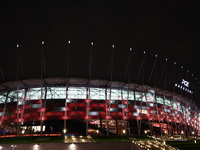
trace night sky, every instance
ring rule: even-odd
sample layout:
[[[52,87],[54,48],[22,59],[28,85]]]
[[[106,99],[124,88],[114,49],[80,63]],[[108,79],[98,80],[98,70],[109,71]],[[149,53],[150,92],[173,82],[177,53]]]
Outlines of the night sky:
[[[199,43],[200,39],[200,13],[199,4],[194,1],[185,3],[176,1],[171,2],[165,1],[117,1],[101,1],[66,1],[2,1],[0,3],[0,65],[5,76],[5,81],[0,73],[0,84],[11,80],[16,81],[16,53],[17,55],[16,45],[20,43],[20,55],[25,75],[24,77],[19,69],[19,79],[40,78],[41,70],[41,41],[45,41],[46,74],[43,78],[56,77],[66,77],[67,49],[67,41],[71,40],[70,49],[70,61],[69,78],[73,77],[88,78],[88,74],[89,56],[91,47],[90,43],[94,42],[93,50],[92,69],[92,79],[104,79],[109,80],[108,71],[110,58],[113,44],[115,45],[114,52],[113,80],[115,80],[127,82],[127,75],[124,79],[124,74],[129,54],[129,47],[133,49],[132,53],[131,72],[131,82],[141,83],[141,78],[137,81],[137,77],[143,56],[143,51],[146,51],[145,68],[145,84],[150,85],[153,83],[153,76],[150,83],[148,83],[149,76],[155,59],[155,54],[158,54],[157,63],[157,80],[159,80],[165,64],[165,58],[168,58],[167,67],[168,80],[173,68],[174,61],[177,63],[176,68],[176,78],[181,71],[180,67],[183,66],[183,78],[190,80],[194,78],[200,79],[199,64],[200,66],[199,51],[200,47]]]

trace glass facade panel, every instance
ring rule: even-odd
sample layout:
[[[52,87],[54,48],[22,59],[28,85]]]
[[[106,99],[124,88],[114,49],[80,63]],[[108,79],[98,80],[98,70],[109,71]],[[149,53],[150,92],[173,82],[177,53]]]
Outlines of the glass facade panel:
[[[163,98],[159,97],[156,97],[157,103],[161,104],[165,104],[163,102]]]
[[[68,90],[68,98],[71,99],[86,99],[86,87],[69,87]]]
[[[41,88],[30,88],[27,92],[26,100],[36,100],[41,99]],[[42,88],[42,99],[44,99],[45,95],[45,88]]]
[[[90,99],[99,100],[105,100],[106,96],[105,95],[105,88],[90,88]]]

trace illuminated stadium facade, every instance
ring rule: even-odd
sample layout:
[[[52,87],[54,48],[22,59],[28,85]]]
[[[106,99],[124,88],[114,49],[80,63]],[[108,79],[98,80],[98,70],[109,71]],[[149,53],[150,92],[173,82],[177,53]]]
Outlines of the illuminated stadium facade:
[[[87,79],[68,79],[68,87],[66,90],[66,79],[50,79],[45,79],[41,85],[41,79],[36,79],[24,80],[18,83],[19,90],[16,90],[17,82],[10,82],[2,84],[0,96],[1,102],[1,111],[1,126],[9,128],[9,123],[20,123],[18,129],[23,128],[28,129],[30,125],[35,131],[40,131],[42,125],[45,132],[45,121],[52,120],[79,120],[86,123],[88,119],[89,126],[92,124],[93,129],[89,127],[88,132],[91,133],[95,132],[97,129],[104,130],[108,129],[108,134],[112,133],[117,134],[122,134],[125,128],[129,135],[134,132],[134,126],[143,133],[145,129],[152,134],[156,131],[162,134],[184,134],[189,135],[193,132],[198,133],[200,124],[199,110],[191,100],[169,92],[156,88],[156,89],[146,86],[130,83],[128,89],[128,84],[121,82],[110,82],[103,80],[91,80],[89,88]],[[27,122],[32,123],[24,126]],[[18,98],[18,107],[17,104],[17,96]],[[33,125],[38,122],[37,126]],[[68,98],[66,100],[66,94]],[[145,125],[147,127],[141,127]]]
[[[131,61],[131,48],[126,68],[125,75],[128,73],[128,82],[112,81],[113,67],[113,50],[111,54],[109,69],[110,80],[95,80],[91,78],[92,58],[92,49],[93,43],[91,43],[91,50],[89,64],[89,79],[75,78],[68,78],[69,58],[69,50],[70,40],[68,44],[67,73],[67,78],[42,78],[45,71],[44,47],[42,45],[42,52],[41,79],[34,79],[18,80],[18,62],[20,57],[17,57],[17,81],[7,82],[0,84],[0,122],[1,126],[0,131],[1,135],[7,132],[21,134],[24,130],[26,134],[38,132],[41,133],[51,133],[67,131],[67,133],[92,134],[100,133],[105,134],[148,134],[152,135],[157,134],[161,135],[168,134],[168,135],[183,134],[189,136],[199,135],[200,121],[200,111],[194,101],[199,101],[198,88],[195,84],[191,85],[188,80],[184,79],[180,72],[179,79],[175,82],[175,64],[169,82],[172,81],[174,75],[173,88],[171,91],[166,90],[166,76],[167,60],[160,79],[164,76],[164,88],[157,88],[156,83],[156,73],[157,55],[149,77],[149,82],[155,73],[154,86],[148,86],[144,84],[144,73],[145,51],[138,76],[142,78],[142,84],[130,83]],[[178,95],[176,91],[180,91]],[[3,74],[1,69],[2,77]]]

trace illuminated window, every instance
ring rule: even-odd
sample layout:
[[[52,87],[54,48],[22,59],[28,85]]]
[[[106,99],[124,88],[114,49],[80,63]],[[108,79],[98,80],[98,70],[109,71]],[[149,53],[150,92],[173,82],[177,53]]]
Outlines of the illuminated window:
[[[90,99],[97,100],[105,100],[106,96],[105,95],[105,88],[90,88]]]
[[[69,87],[68,90],[68,98],[71,99],[86,99],[86,87]]]

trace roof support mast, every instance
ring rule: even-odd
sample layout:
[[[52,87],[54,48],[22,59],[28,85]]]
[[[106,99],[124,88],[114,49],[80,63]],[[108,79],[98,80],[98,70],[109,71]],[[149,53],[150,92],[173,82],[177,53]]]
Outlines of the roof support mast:
[[[110,73],[110,91],[109,100],[106,99],[106,116],[107,130],[107,135],[109,135],[109,126],[110,112],[110,105],[112,90],[112,84],[113,70],[113,61],[114,49],[114,45],[112,45],[112,49],[110,61],[108,73],[108,76]]]
[[[3,71],[1,67],[1,64],[0,66],[0,70],[3,78],[5,81],[5,77]]]
[[[19,134],[19,103],[18,94],[19,86],[18,81],[19,79],[18,75],[19,77],[18,70],[18,60],[19,56],[18,58],[19,54],[19,44],[17,44],[17,134]]]
[[[66,126],[67,112],[67,107],[68,93],[68,84],[69,70],[69,57],[70,45],[70,41],[68,41],[68,45],[67,58],[67,66],[66,81],[66,93],[65,108],[65,113],[64,124],[64,128],[63,132],[66,133]]]
[[[144,79],[145,65],[145,52],[146,54],[145,50],[143,53],[144,53],[140,68],[137,79],[138,80],[142,69],[143,69],[142,82],[142,89],[143,91]],[[136,121],[137,120],[138,134],[139,136],[141,132],[141,118],[142,103],[142,97],[141,100],[141,106],[139,114],[141,116],[137,117]],[[134,93],[134,98],[136,101],[135,95]],[[140,117],[140,120],[137,119],[139,119]],[[136,106],[136,103],[135,104]]]
[[[42,86],[43,82],[43,68],[46,74],[45,62],[44,55],[44,41],[42,41],[42,49],[41,64],[41,103],[40,118],[40,125],[41,129],[40,134],[42,134],[43,130],[43,84]]]
[[[125,78],[128,69],[129,69],[128,80],[128,88],[127,99],[126,108],[126,112],[125,110],[126,115],[125,130],[125,134],[127,134],[127,122],[128,108],[129,93],[130,80],[131,70],[131,56],[132,48],[130,48],[130,51],[128,60],[125,72],[124,76]]]
[[[91,42],[91,49],[90,54],[89,67],[88,71],[89,77],[89,81],[88,85],[89,83],[87,90],[87,111],[86,116],[87,114],[86,123],[86,135],[88,135],[88,131],[89,117],[89,112],[90,98],[90,86],[91,82],[90,84],[91,80],[91,76],[92,62],[92,58],[93,46],[93,42]]]

